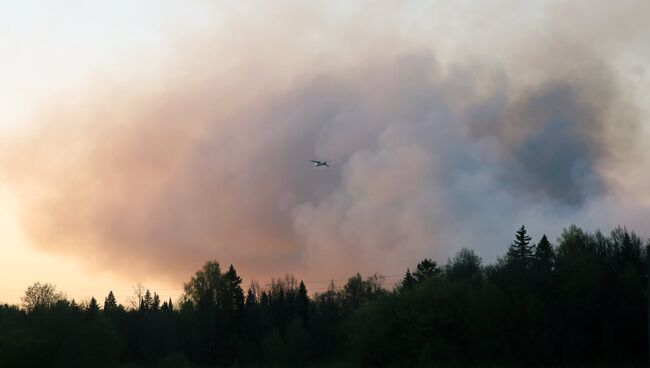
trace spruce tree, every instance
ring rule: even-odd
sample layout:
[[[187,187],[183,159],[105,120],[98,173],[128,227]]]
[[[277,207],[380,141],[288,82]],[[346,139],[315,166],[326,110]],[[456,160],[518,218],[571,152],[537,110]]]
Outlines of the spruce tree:
[[[301,318],[305,327],[308,325],[309,319],[309,307],[310,301],[306,287],[303,281],[301,280],[298,291],[297,298],[297,313]]]
[[[118,308],[118,306],[114,295],[112,291],[109,291],[109,293],[104,302],[104,312],[108,313],[113,312],[115,312]]]
[[[233,310],[243,310],[245,301],[244,294],[243,290],[241,286],[242,279],[237,274],[232,264],[231,264],[228,270],[224,275],[224,278],[226,282],[226,287],[227,293],[226,297],[228,300],[223,303]]]
[[[546,235],[543,235],[536,247],[533,259],[533,264],[536,269],[542,271],[552,271],[554,264],[555,253],[551,244],[547,239]]]
[[[249,288],[247,292],[245,307],[246,305],[246,308],[254,308],[258,303],[257,298],[252,288]]]
[[[160,299],[157,293],[154,292],[154,294],[152,302],[150,308],[153,311],[158,311],[160,307]]]
[[[99,306],[97,300],[93,297],[91,297],[91,299],[87,307],[86,308],[86,312],[89,318],[92,319],[96,318],[99,312]]]
[[[408,290],[412,289],[415,285],[417,281],[413,275],[410,271],[410,269],[407,269],[407,271],[402,281],[400,286],[400,290]]]
[[[150,291],[147,289],[144,297],[141,301],[140,306],[140,310],[143,311],[148,311],[152,309],[153,305],[153,298]]]
[[[508,249],[506,256],[507,263],[523,270],[528,269],[531,263],[533,256],[533,247],[529,245],[532,238],[527,234],[524,224],[516,233],[515,239]]]

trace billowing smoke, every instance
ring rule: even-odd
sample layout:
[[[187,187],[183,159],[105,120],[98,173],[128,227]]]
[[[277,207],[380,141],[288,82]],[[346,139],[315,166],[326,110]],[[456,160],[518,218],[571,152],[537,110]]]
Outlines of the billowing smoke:
[[[389,32],[372,35],[372,41],[361,42],[357,55],[331,55],[338,48],[321,39],[332,24],[320,18],[318,33],[296,36],[296,45],[284,46],[289,29],[256,32],[244,27],[242,41],[209,37],[178,49],[179,57],[154,79],[143,76],[134,83],[99,81],[84,91],[85,97],[55,101],[37,116],[36,130],[2,143],[1,176],[17,191],[24,205],[23,224],[38,248],[73,255],[103,269],[135,275],[156,275],[180,282],[209,258],[236,265],[243,275],[264,279],[291,271],[303,277],[340,277],[356,271],[389,273],[402,272],[425,256],[443,261],[461,247],[472,247],[489,260],[503,253],[515,228],[525,222],[537,236],[573,223],[590,227],[615,225],[648,213],[650,207],[639,202],[632,208],[616,207],[620,189],[611,177],[621,162],[628,162],[641,135],[640,120],[614,67],[601,60],[602,55],[582,44],[580,52],[571,53],[573,45],[549,46],[545,43],[511,47],[527,59],[515,67],[478,62],[470,57],[450,63],[440,61],[435,47],[423,47],[421,42],[401,43]],[[301,51],[313,43],[329,45],[329,52]],[[328,159],[332,168],[312,168],[310,159]],[[341,46],[340,53],[354,53],[355,46]],[[570,63],[559,63],[553,58],[574,58]]]

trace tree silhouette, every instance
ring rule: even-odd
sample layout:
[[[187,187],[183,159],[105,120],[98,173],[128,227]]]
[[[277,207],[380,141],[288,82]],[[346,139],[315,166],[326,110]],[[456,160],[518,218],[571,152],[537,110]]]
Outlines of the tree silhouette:
[[[92,296],[86,308],[86,313],[90,319],[94,319],[98,316],[100,311],[99,306],[97,300],[93,297]]]
[[[417,283],[416,279],[410,271],[410,269],[407,269],[407,271],[405,275],[400,284],[400,288],[403,290],[409,290],[413,288]]]
[[[159,310],[160,308],[160,299],[157,293],[154,292],[152,301],[151,302],[150,306],[150,310],[154,311],[154,312]]]
[[[353,310],[358,308],[367,302],[375,298],[384,293],[384,290],[382,285],[384,280],[383,276],[376,274],[371,276],[364,280],[358,272],[356,275],[348,279],[347,283],[343,286],[342,295],[343,302],[346,307]]]
[[[215,305],[217,304],[217,297],[225,287],[223,277],[222,279],[219,263],[215,261],[209,261],[204,264],[201,270],[197,271],[188,283],[184,284],[185,297],[191,302],[198,306],[204,298],[211,299],[211,303]]]
[[[436,262],[428,258],[426,258],[417,264],[416,270],[413,274],[413,276],[418,283],[441,273],[441,269],[438,266]]]
[[[31,312],[37,309],[48,309],[55,305],[59,301],[64,299],[63,293],[56,291],[56,287],[53,284],[37,282],[27,288],[24,295],[21,299],[26,310]]]
[[[133,291],[133,293],[129,298],[128,302],[130,310],[139,310],[142,303],[142,299],[144,295],[145,291],[145,287],[140,283],[138,283],[132,287]]]
[[[511,244],[506,255],[506,261],[520,270],[524,270],[528,269],[532,261],[533,255],[533,247],[529,245],[531,240],[531,236],[528,236],[524,225],[523,224],[517,232],[516,231],[515,239]]]
[[[224,301],[221,302],[229,307],[228,309],[239,311],[243,310],[245,302],[244,294],[243,290],[241,286],[242,279],[238,276],[235,269],[232,264],[231,264],[227,272],[223,276],[225,280],[225,286]]]
[[[154,302],[154,298],[153,298],[149,289],[147,289],[141,301],[140,306],[140,311],[148,311],[152,310]]]
[[[532,261],[533,268],[539,271],[549,272],[553,270],[555,259],[555,253],[553,248],[551,244],[548,240],[545,234],[544,234],[535,248],[534,255]]]
[[[310,299],[308,295],[306,287],[303,281],[301,280],[299,285],[296,304],[297,314],[302,319],[303,326],[307,327],[309,324],[309,315]]]
[[[118,305],[116,301],[115,297],[112,291],[109,291],[109,293],[105,299],[104,303],[104,307],[103,310],[108,313],[115,312],[118,310]]]
[[[105,298],[102,312],[95,298],[80,304],[66,298],[50,284],[35,283],[26,290],[21,308],[0,303],[0,366],[112,367],[117,366],[165,367],[170,366],[377,366],[644,366],[647,360],[647,304],[644,240],[622,226],[608,233],[589,233],[572,224],[561,232],[554,247],[545,234],[533,248],[522,226],[509,250],[510,255],[484,266],[477,253],[464,247],[441,267],[426,257],[391,290],[383,288],[383,277],[377,274],[364,278],[357,272],[341,288],[332,280],[325,291],[309,294],[305,283],[288,274],[263,286],[252,281],[244,299],[240,277],[232,265],[222,274],[217,261],[209,261],[184,284],[184,293],[175,309],[170,298],[161,305],[158,293],[140,288],[135,309],[119,306],[112,291]]]
[[[476,286],[480,284],[483,278],[483,271],[481,265],[481,258],[472,250],[465,248],[463,248],[450,260],[446,267],[445,274],[448,279],[455,282],[465,282],[474,286]]]

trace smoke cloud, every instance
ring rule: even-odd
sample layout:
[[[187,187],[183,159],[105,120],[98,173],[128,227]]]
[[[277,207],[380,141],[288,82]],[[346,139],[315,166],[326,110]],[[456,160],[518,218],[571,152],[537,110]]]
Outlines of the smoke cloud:
[[[515,229],[525,222],[537,238],[543,232],[554,235],[573,222],[591,229],[626,223],[644,232],[642,216],[650,214],[650,203],[619,175],[634,159],[641,168],[650,160],[636,149],[645,133],[643,121],[617,64],[607,62],[605,56],[629,51],[644,24],[632,5],[617,11],[616,21],[601,24],[599,15],[577,22],[569,29],[555,4],[541,9],[544,34],[529,31],[503,39],[504,29],[456,38],[477,43],[477,53],[454,51],[429,30],[423,19],[412,19],[418,9],[395,10],[384,4],[367,14],[368,29],[359,26],[361,9],[316,14],[312,8],[283,6],[285,14],[261,7],[255,22],[230,14],[235,21],[192,41],[176,40],[177,57],[160,67],[155,76],[134,73],[134,82],[108,78],[91,81],[86,89],[53,101],[34,116],[34,129],[19,136],[4,138],[0,168],[3,180],[12,185],[23,204],[22,222],[37,248],[72,255],[99,269],[140,277],[155,275],[182,282],[208,258],[234,264],[244,276],[265,279],[291,271],[303,278],[340,277],[355,272],[401,273],[425,256],[442,262],[463,246],[473,248],[489,260],[504,252]],[[586,30],[599,24],[615,35],[583,43]],[[328,159],[332,168],[312,168],[310,159]],[[391,31],[380,31],[372,24],[391,24]],[[484,51],[486,41],[505,50]],[[237,35],[225,36],[224,30],[238,30]],[[621,31],[615,28],[622,22],[629,22]],[[483,61],[481,53],[496,54]],[[578,12],[572,4],[563,10]]]

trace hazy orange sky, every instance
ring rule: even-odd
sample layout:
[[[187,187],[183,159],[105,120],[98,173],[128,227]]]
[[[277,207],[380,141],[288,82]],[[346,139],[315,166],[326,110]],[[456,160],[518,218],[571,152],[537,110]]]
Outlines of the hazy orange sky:
[[[545,232],[553,240],[571,222],[590,230],[624,225],[650,237],[650,157],[646,148],[650,133],[650,26],[650,4],[646,1],[418,1],[404,2],[382,1],[242,1],[58,1],[0,2],[0,302],[18,303],[23,290],[34,281],[48,281],[78,300],[95,295],[102,300],[110,288],[124,301],[138,281],[167,298],[177,296],[185,280],[207,260],[216,259],[225,266],[233,262],[247,283],[291,273],[305,280],[343,279],[354,272],[400,274],[426,256],[442,263],[462,247],[474,248],[487,262],[504,253],[516,228],[525,222],[536,240]],[[328,159],[333,168],[320,170],[310,166],[309,159]]]

